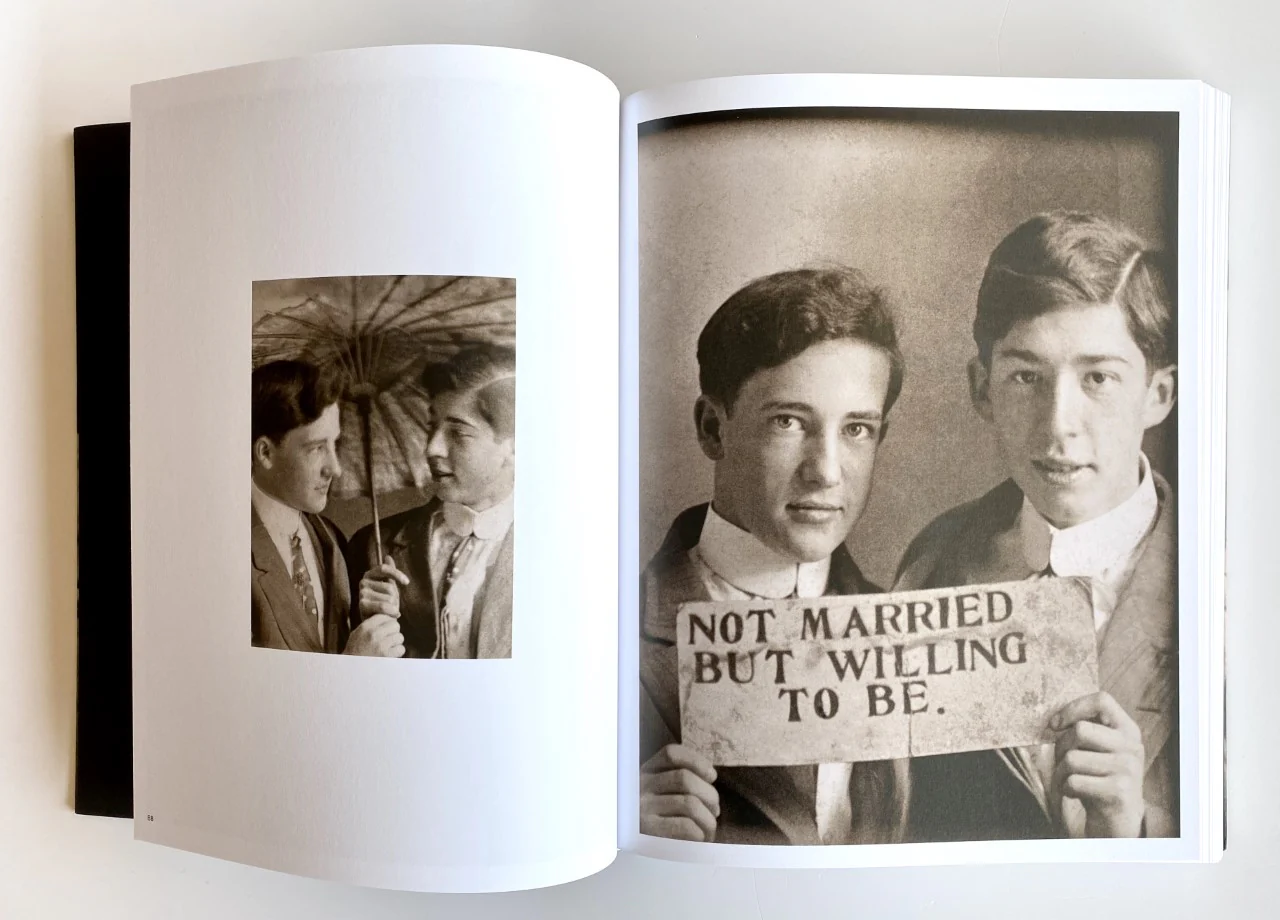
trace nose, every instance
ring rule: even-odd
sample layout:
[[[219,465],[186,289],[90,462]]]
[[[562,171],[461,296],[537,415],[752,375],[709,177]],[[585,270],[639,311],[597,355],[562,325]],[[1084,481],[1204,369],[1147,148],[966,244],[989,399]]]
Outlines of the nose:
[[[435,459],[444,458],[447,453],[445,446],[445,441],[442,428],[437,427],[429,431],[426,449],[426,457],[429,459]]]
[[[801,476],[806,485],[817,488],[830,488],[839,484],[841,479],[839,432],[820,432],[806,441],[806,455],[801,467]]]
[[[333,479],[339,478],[342,473],[342,467],[334,446],[330,445],[328,449],[325,466],[325,470],[329,477]]]
[[[1081,429],[1084,393],[1075,374],[1065,373],[1057,376],[1049,396],[1049,403],[1046,407],[1046,432],[1055,444],[1060,444],[1078,435]]]

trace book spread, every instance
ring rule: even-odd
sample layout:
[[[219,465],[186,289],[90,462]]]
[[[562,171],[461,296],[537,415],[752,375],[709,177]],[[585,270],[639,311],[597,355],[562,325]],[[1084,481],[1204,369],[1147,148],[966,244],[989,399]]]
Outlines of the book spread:
[[[502,890],[559,884],[605,868],[619,850],[710,865],[814,868],[1024,861],[1215,861],[1223,852],[1223,556],[1228,98],[1199,82],[803,75],[722,78],[639,92],[624,99],[603,74],[552,56],[491,47],[411,46],[341,52],[199,74],[134,87],[131,123],[77,131],[78,273],[126,288],[119,255],[127,181],[132,656],[89,645],[95,630],[121,638],[128,600],[97,603],[82,576],[78,811],[133,815],[137,839],[290,872],[373,886],[442,891]],[[123,315],[88,310],[81,294],[81,375],[90,338],[123,329]],[[82,538],[104,510],[85,507]]]

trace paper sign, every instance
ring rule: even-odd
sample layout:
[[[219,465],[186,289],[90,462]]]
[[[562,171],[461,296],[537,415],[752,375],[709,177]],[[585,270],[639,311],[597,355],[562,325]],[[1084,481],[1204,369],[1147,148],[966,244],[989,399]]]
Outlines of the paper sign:
[[[677,634],[683,743],[703,752],[717,765],[786,765],[861,761],[997,748],[1052,740],[1047,719],[1065,703],[1098,690],[1095,631],[1089,582],[1079,578],[1045,578],[1037,580],[885,594],[801,599],[686,603],[679,608]]]

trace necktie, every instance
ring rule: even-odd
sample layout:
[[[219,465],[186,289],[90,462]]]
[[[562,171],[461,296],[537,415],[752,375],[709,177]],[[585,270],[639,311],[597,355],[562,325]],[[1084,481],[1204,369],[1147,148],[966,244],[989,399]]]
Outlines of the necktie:
[[[460,541],[451,554],[442,578],[441,591],[441,597],[447,602],[449,592],[463,569],[477,539],[474,534],[469,534]]]
[[[439,639],[440,657],[448,657],[448,646],[447,637],[454,627],[449,601],[450,592],[469,560],[473,549],[477,542],[476,536],[472,533],[464,537],[454,549],[450,556],[441,580],[440,593],[440,606],[442,610],[442,632]]]
[[[291,549],[292,581],[302,601],[306,614],[316,622],[317,633],[322,645],[324,639],[319,610],[310,576],[305,561],[300,533],[296,530],[290,541]]]

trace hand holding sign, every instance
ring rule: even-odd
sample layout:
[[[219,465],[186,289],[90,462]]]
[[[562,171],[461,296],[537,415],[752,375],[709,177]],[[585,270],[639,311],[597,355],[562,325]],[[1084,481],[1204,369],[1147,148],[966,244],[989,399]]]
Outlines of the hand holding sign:
[[[704,842],[713,842],[720,809],[718,793],[714,787],[716,772],[708,759],[696,751],[678,744],[668,744],[642,766],[640,785],[640,831],[645,834]]]
[[[1060,732],[1055,745],[1055,771],[1053,776],[1051,802],[1061,802],[1063,796],[1079,800],[1085,811],[1084,828],[1071,827],[1075,822],[1070,814],[1061,815],[1061,820],[1070,830],[1087,837],[1138,837],[1146,808],[1143,797],[1144,749],[1139,726],[1108,693],[1098,692],[1075,700],[1060,709],[1050,720],[1050,728]],[[1064,803],[1064,811],[1069,811],[1069,804]]]

